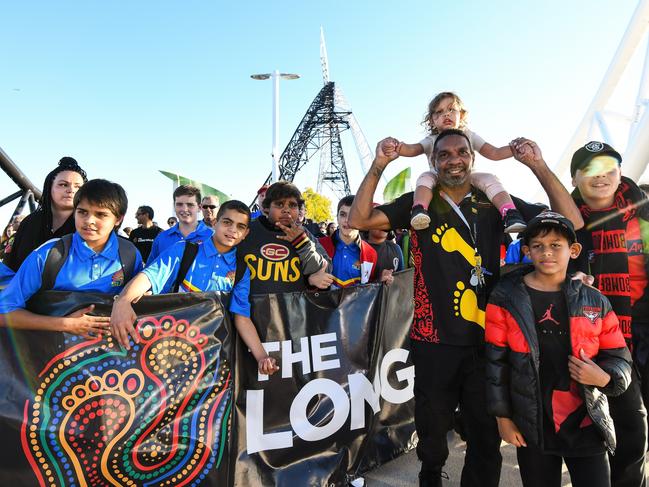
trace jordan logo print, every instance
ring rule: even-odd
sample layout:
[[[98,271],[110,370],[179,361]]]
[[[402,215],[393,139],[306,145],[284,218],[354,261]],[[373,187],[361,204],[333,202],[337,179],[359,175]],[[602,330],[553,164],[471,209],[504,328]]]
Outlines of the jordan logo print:
[[[555,304],[550,304],[549,308],[547,309],[542,317],[538,322],[539,324],[545,321],[550,321],[559,326],[559,322],[553,318],[551,312],[554,305]]]

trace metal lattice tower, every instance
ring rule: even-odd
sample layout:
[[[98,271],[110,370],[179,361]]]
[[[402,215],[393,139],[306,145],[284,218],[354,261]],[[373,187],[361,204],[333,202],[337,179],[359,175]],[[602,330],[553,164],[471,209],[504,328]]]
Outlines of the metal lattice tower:
[[[324,185],[328,186],[339,198],[351,193],[346,164],[341,143],[341,133],[350,130],[359,156],[361,166],[365,172],[371,163],[373,156],[366,139],[345,97],[339,87],[329,79],[328,59],[324,39],[324,35],[321,28],[320,51],[321,63],[324,85],[312,102],[279,159],[279,179],[292,182],[297,174],[316,154],[320,154],[317,192],[321,193]],[[270,184],[272,175],[266,178],[265,184]],[[252,207],[256,208],[254,201]]]
[[[310,106],[285,149],[280,158],[280,179],[292,181],[297,173],[318,151],[325,149],[325,153],[329,153],[327,164],[321,164],[319,179],[321,184],[325,183],[340,197],[351,193],[341,142],[340,134],[351,127],[347,118],[351,115],[351,111],[341,111],[336,109],[335,102],[336,87],[334,82],[328,82],[320,91]]]
[[[322,159],[319,177],[319,185],[326,184],[338,195],[342,197],[351,193],[340,136],[341,133],[351,128],[349,120],[352,111],[345,111],[337,110],[335,105],[336,91],[335,82],[328,82],[320,91],[309,107],[282,154],[279,161],[279,179],[292,182],[300,169],[304,167],[315,154],[322,150],[324,154],[329,153],[328,162],[323,168]],[[270,173],[265,184],[271,181]]]

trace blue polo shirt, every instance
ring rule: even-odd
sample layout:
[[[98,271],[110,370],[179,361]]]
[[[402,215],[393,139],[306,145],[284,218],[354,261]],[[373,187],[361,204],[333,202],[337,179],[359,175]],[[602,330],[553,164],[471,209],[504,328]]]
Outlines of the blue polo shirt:
[[[179,228],[179,223],[168,229],[160,233],[153,242],[150,254],[146,261],[147,265],[152,263],[163,251],[180,241],[189,241],[199,244],[211,238],[213,231],[211,228],[205,225],[203,221],[199,221],[196,230],[192,232],[186,237],[182,234]]]
[[[4,289],[11,280],[15,274],[13,270],[1,262],[0,263],[0,290]]]
[[[349,244],[345,244],[338,234],[334,240],[336,243],[336,250],[332,260],[334,281],[333,287],[345,287],[360,284],[361,280],[360,248],[357,243],[353,241]]]
[[[522,253],[522,239],[517,239],[509,244],[506,253],[505,264],[528,264],[532,263],[531,259]]]
[[[119,246],[115,232],[111,233],[109,239],[101,253],[97,253],[89,247],[76,231],[73,235],[69,254],[62,266],[54,282],[53,290],[84,292],[97,292],[117,295],[124,287],[124,275],[119,255]],[[24,309],[28,300],[39,291],[42,284],[42,274],[48,253],[59,239],[52,239],[45,243],[29,254],[13,278],[7,286],[0,294],[0,313],[7,313],[20,309]],[[136,251],[135,267],[133,271],[133,276],[142,269],[142,261],[140,253]]]
[[[232,292],[229,310],[233,313],[248,317],[250,316],[249,294],[250,290],[250,272],[247,268],[241,280],[234,286],[236,270],[236,247],[224,254],[219,253],[210,237],[199,245],[196,257],[179,288],[179,292],[198,292],[217,291]],[[186,242],[182,241],[172,245],[150,264],[143,271],[151,283],[153,294],[159,294],[170,292],[177,278]]]

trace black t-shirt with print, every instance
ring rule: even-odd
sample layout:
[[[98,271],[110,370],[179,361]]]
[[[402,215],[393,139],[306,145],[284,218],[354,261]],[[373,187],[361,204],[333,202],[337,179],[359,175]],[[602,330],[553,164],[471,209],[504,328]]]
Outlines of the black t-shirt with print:
[[[372,246],[377,253],[377,261],[375,273],[376,279],[380,279],[382,271],[388,269],[396,272],[400,267],[403,268],[402,256],[402,252],[396,243],[390,240],[386,240],[379,244],[368,243]]]
[[[27,257],[32,251],[48,240],[55,238],[60,238],[64,236],[75,232],[74,213],[55,231],[48,234],[44,231],[45,223],[45,217],[42,209],[38,209],[26,217],[21,223],[14,237],[14,241],[10,252],[5,257],[4,264],[16,272]]]
[[[250,270],[250,295],[303,291],[307,289],[307,281],[302,273],[300,258],[292,244],[287,241],[278,238],[283,232],[269,222],[266,216],[262,215],[250,223],[248,236],[237,246],[237,251],[243,258]]]
[[[152,246],[154,239],[164,230],[154,225],[148,228],[139,227],[132,230],[129,236],[129,240],[136,246],[142,256],[143,261],[146,262],[151,251]]]
[[[535,320],[540,352],[540,362],[539,371],[543,410],[543,452],[566,456],[589,456],[605,451],[605,445],[588,414],[577,384],[570,377],[568,366],[571,347],[568,310],[566,300],[562,291],[550,292],[536,290],[526,286],[531,299]]]
[[[414,277],[415,311],[410,338],[427,342],[463,346],[480,345],[484,343],[484,311],[488,297],[499,276],[501,244],[504,238],[502,219],[498,210],[491,204],[483,193],[476,191],[464,198],[458,207],[471,227],[471,231],[436,189],[428,211],[432,224],[426,229],[417,231],[411,230],[411,253],[415,270]],[[406,193],[391,203],[377,207],[388,216],[392,229],[410,228],[410,216],[413,200],[413,193]],[[471,277],[475,264],[475,254],[472,233],[476,233],[477,248],[481,257],[485,276],[485,286],[471,286]],[[516,206],[527,221],[542,211],[543,206],[529,204],[514,198]]]

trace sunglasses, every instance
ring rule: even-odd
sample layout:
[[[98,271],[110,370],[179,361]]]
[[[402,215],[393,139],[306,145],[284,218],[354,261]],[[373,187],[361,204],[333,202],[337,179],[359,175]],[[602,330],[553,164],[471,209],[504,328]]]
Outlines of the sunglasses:
[[[213,210],[217,208],[217,206],[215,205],[202,205],[202,209],[209,209]]]

